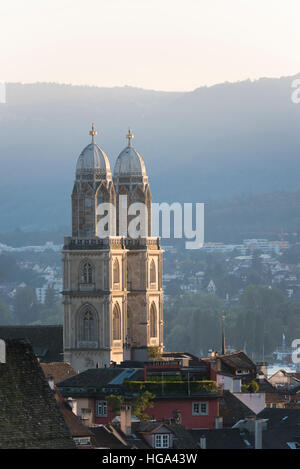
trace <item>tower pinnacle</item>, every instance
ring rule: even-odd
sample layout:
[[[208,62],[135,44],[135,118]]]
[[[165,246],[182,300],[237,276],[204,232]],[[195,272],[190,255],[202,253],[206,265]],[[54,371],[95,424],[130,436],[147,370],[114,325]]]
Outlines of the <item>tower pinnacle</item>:
[[[95,126],[93,122],[92,124],[92,128],[90,132],[89,133],[92,137],[92,143],[95,143],[95,136],[99,133],[95,130]]]
[[[128,146],[130,147],[132,146],[132,142],[131,141],[134,137],[133,133],[132,132],[131,128],[129,128],[128,133],[126,136],[126,137],[128,140]]]

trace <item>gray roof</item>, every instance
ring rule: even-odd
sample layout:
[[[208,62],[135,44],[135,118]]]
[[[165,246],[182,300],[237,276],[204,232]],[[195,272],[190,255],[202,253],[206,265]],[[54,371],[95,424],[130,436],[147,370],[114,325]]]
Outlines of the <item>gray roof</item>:
[[[86,387],[90,386],[100,388],[108,383],[124,371],[119,368],[95,368],[93,369],[89,369],[57,383],[57,387],[61,388],[66,387]]]
[[[110,395],[108,394],[120,392],[125,379],[130,377],[136,379],[143,377],[143,370],[137,369],[132,369],[128,368],[124,369],[116,367],[109,368],[96,368],[87,370],[57,383],[56,386],[64,397],[83,395],[88,396]]]
[[[76,169],[76,176],[79,177],[82,175],[89,174],[93,175],[96,174],[101,177],[108,179],[111,179],[111,172],[109,160],[106,154],[103,149],[99,147],[96,143],[91,143],[85,147],[81,153],[78,159]]]
[[[26,448],[55,449],[74,448],[75,446],[67,426],[53,394],[46,380],[42,370],[33,352],[31,345],[27,342],[19,340],[6,340],[6,363],[0,364],[0,422],[0,448]]]
[[[150,421],[148,422],[143,421],[139,422],[132,422],[132,434],[129,436],[125,436],[122,432],[119,424],[115,423],[112,425],[114,428],[127,443],[129,447],[133,448],[146,449],[150,448],[150,446],[146,440],[143,435],[149,433],[156,433],[162,426],[167,428],[174,436],[173,444],[173,448],[180,449],[195,449],[198,447],[194,440],[188,431],[183,425],[168,421]]]
[[[300,446],[300,408],[266,408],[257,415],[258,419],[267,419],[267,429],[263,431],[262,437],[263,443],[263,449],[291,449],[296,442],[299,450]]]
[[[283,430],[291,425],[299,425],[299,436],[300,434],[300,408],[264,408],[258,415],[257,413],[257,418],[262,419],[268,419],[268,429],[273,428],[280,426]]]
[[[224,390],[219,400],[219,416],[223,417],[223,421],[224,427],[231,427],[240,420],[242,420],[248,417],[256,415],[255,413],[242,402],[233,394],[230,391]]]
[[[119,434],[112,425],[108,424],[107,425],[103,425],[89,428],[93,434],[93,443],[94,447],[98,447],[112,449],[123,449],[128,448],[125,439],[122,439]]]
[[[133,146],[127,146],[119,155],[116,161],[114,169],[114,178],[122,177],[125,176],[129,176],[146,177],[146,169],[145,164],[141,156]]]
[[[199,444],[202,437],[206,437],[206,449],[248,449],[249,447],[245,442],[245,441],[240,433],[240,430],[236,428],[224,428],[220,429],[214,429],[192,430],[188,430],[196,444]]]

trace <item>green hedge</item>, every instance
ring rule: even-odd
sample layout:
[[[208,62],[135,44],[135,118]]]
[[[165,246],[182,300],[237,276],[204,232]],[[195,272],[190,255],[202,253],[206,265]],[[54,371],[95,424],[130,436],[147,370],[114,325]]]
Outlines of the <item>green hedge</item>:
[[[169,376],[165,375],[167,376],[163,376],[163,382],[181,382],[181,376]],[[160,375],[148,375],[147,377],[147,381],[156,382],[160,382],[160,384],[162,380],[162,376]]]
[[[204,393],[217,392],[217,386],[215,381],[190,381],[188,385],[188,381],[176,381],[172,382],[168,381],[161,381],[157,382],[153,381],[135,381],[125,380],[124,383],[125,388],[127,391],[136,392],[148,391],[156,395],[179,394],[188,394],[189,389],[191,394]]]

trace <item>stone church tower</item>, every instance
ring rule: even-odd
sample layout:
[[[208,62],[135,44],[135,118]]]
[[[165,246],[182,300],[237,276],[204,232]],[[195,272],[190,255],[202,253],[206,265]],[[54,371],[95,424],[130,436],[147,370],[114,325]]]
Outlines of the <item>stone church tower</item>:
[[[93,140],[81,153],[77,162],[76,177],[72,194],[72,237],[66,237],[62,254],[63,266],[64,328],[64,360],[70,362],[75,369],[82,371],[89,368],[109,366],[112,361],[119,363],[124,360],[147,360],[147,347],[156,346],[163,348],[162,251],[160,245],[160,239],[151,237],[151,195],[144,160],[131,144],[133,136],[130,130],[127,136],[128,144],[116,160],[113,179],[108,158],[104,151],[95,142],[96,131],[93,125],[90,134]],[[115,209],[115,216],[109,216],[110,235],[104,237],[98,230],[100,218],[99,207],[109,202]],[[145,205],[145,223],[137,223],[137,229],[141,231],[139,236],[130,237],[130,224],[136,217],[130,209],[136,202]],[[126,201],[129,211],[120,211]]]

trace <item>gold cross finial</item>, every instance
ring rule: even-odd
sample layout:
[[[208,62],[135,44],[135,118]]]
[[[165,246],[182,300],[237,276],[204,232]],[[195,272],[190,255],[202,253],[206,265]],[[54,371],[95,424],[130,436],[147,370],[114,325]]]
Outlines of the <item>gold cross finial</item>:
[[[134,137],[133,133],[132,132],[131,128],[129,128],[128,133],[126,136],[126,137],[128,140],[128,146],[130,147],[132,146],[132,142],[131,141]]]
[[[95,143],[95,136],[99,133],[95,130],[95,126],[93,122],[92,124],[92,128],[90,132],[89,133],[92,137],[92,143]]]

